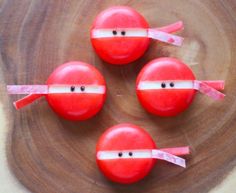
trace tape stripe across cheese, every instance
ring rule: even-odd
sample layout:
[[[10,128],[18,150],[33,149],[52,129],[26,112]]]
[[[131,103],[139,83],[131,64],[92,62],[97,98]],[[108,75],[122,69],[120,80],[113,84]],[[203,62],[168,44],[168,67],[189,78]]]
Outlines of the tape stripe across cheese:
[[[214,84],[212,83],[215,81],[208,82],[211,84],[209,85],[208,86],[207,81],[189,80],[166,80],[164,81],[140,81],[137,87],[138,90],[160,90],[171,89],[175,90],[182,89],[193,89],[197,90],[206,95],[216,100],[224,99],[225,95],[214,88],[213,87]],[[215,86],[217,87],[218,85],[222,86],[218,88],[225,88],[224,87],[224,81],[217,80]],[[163,85],[164,83],[164,87]],[[172,87],[171,85],[172,83]]]
[[[124,159],[143,159],[147,158],[154,159],[160,159],[174,164],[185,168],[186,166],[186,164],[185,159],[179,157],[166,152],[159,150],[153,149],[147,150],[149,149],[145,149],[141,150],[130,150],[104,151],[98,151],[97,154],[97,159],[100,160],[105,160]]]
[[[170,80],[166,80],[164,81],[140,81],[140,82],[137,89],[140,90],[147,90],[156,89],[154,90],[163,89],[194,89],[194,81],[182,81]],[[169,86],[171,85],[169,84],[174,83],[174,87]],[[163,82],[165,84],[165,88],[162,87]]]
[[[129,37],[145,37],[150,38],[161,41],[162,42],[168,43],[173,45],[180,46],[182,45],[183,39],[182,37],[158,30],[157,28],[151,28],[147,29],[139,28],[128,28],[122,29],[119,28],[115,29],[93,29],[92,32],[92,36],[90,36],[94,39],[103,38],[111,38],[124,37],[122,38]],[[126,34],[122,34],[123,31]],[[114,33],[115,30],[115,35]]]

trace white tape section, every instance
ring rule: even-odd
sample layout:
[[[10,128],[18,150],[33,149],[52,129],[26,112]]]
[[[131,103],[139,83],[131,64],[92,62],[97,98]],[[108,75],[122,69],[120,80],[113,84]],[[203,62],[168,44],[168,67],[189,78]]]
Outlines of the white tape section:
[[[103,38],[120,37],[148,37],[148,31],[147,29],[137,28],[128,28],[124,29],[93,29],[92,32],[92,38],[96,39],[97,38]],[[122,33],[126,33],[124,34],[122,36]]]
[[[107,88],[103,85],[69,85],[71,86],[65,85],[8,85],[7,88],[8,94],[56,94],[63,93],[61,94],[68,93],[79,93],[98,94],[104,94],[106,89]]]
[[[141,150],[130,150],[104,151],[98,151],[97,154],[97,159],[99,160],[103,160],[122,159],[146,159],[144,158],[157,159],[164,160],[166,161],[185,168],[186,166],[185,159],[179,157],[163,151],[154,149],[148,150],[149,149],[145,149]]]
[[[167,80],[163,81],[140,81],[137,88],[139,90],[150,90],[155,89],[153,90],[164,89],[194,89],[194,81],[190,80],[191,81],[184,81],[170,80]]]
[[[49,92],[50,94],[63,93],[79,93],[96,94],[104,94],[106,89],[105,86],[99,85],[80,85],[70,86],[50,85],[49,88]]]

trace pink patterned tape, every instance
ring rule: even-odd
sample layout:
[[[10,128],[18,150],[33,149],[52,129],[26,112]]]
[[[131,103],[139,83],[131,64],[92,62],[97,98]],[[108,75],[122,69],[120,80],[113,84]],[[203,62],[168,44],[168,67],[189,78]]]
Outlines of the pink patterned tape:
[[[8,94],[47,94],[48,92],[48,86],[46,85],[8,85],[7,88]]]
[[[168,162],[172,163],[179,166],[186,168],[186,164],[185,159],[182,158],[171,154],[160,150],[152,150],[152,158],[154,158],[167,161]]]
[[[183,42],[184,38],[183,38],[179,36],[175,35],[155,29],[150,28],[149,30],[148,28],[148,37],[167,43],[178,46],[181,46]]]
[[[216,100],[220,100],[224,98],[225,96],[226,95],[220,92],[214,88],[210,86],[202,81],[199,81],[195,80],[194,83],[194,88],[204,94],[205,94],[210,97]]]

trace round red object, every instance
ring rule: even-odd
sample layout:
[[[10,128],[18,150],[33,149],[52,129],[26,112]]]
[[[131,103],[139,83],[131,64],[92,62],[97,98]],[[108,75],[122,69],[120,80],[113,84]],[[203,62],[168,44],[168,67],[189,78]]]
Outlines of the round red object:
[[[143,81],[159,81],[163,82],[165,87],[165,84],[170,84],[167,80],[195,80],[195,77],[191,70],[187,65],[176,59],[172,58],[160,58],[151,61],[146,65],[144,67],[139,74],[137,78],[136,85],[136,89],[138,98],[144,108],[149,112],[156,115],[163,116],[174,116],[184,111],[191,103],[194,97],[196,92],[193,88],[185,89],[174,89],[166,88],[155,90],[156,89],[142,90],[138,90],[138,85]]]
[[[150,135],[140,127],[130,124],[120,124],[115,126],[114,126],[107,130],[103,134],[100,138],[97,144],[96,148],[96,152],[101,151],[110,151],[112,150],[117,151],[127,150],[150,149],[156,149],[156,146]],[[112,181],[127,184],[133,183],[138,181],[145,177],[150,171],[153,167],[156,161],[155,159],[149,158],[141,158],[137,159],[133,158],[128,158],[125,159],[101,160],[97,159],[97,163],[100,169],[104,175]]]
[[[100,111],[103,105],[105,100],[106,92],[102,94],[86,93],[73,93],[73,88],[71,93],[50,94],[46,95],[47,101],[54,111],[64,118],[70,120],[85,120],[93,116]],[[69,62],[62,65],[55,69],[53,73],[49,77],[47,81],[47,85],[65,85],[69,89],[77,85],[96,85],[105,86],[105,81],[103,77],[99,71],[92,65],[81,62]],[[86,86],[82,86],[82,90],[86,90]]]
[[[130,28],[142,28],[146,29],[150,27],[143,16],[133,9],[128,7],[122,6],[116,6],[105,10],[98,15],[94,22],[92,26],[91,33],[91,41],[94,48],[99,56],[105,61],[112,64],[120,65],[129,63],[134,61],[142,56],[147,49],[150,41],[148,37],[124,37],[117,37],[95,38],[92,37],[92,30],[97,29],[111,29],[111,34],[114,29],[115,36],[119,33],[125,33],[125,29]],[[116,30],[119,29],[119,31]]]

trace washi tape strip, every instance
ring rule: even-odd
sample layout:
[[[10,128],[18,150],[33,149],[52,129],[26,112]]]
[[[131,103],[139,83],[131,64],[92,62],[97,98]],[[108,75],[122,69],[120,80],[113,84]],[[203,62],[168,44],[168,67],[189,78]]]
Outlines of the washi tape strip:
[[[212,87],[211,87],[205,83],[200,81],[194,81],[194,88],[204,94],[216,100],[220,100],[224,98],[225,96],[226,95],[218,91]]]
[[[223,90],[224,88],[224,82],[223,80],[209,81],[188,80],[187,80],[167,80],[163,81],[142,81],[138,84],[137,89],[140,90],[152,90],[171,89],[195,89],[208,96],[216,100],[219,100],[224,98],[225,96],[224,94],[218,91],[219,90]]]
[[[139,28],[126,28],[106,29],[93,29],[92,31],[92,35],[91,37],[95,39],[100,38],[107,38],[126,37],[146,37],[154,39],[163,42],[178,46],[181,46],[184,38],[181,37],[176,35],[170,34],[171,32],[175,32],[180,30],[183,29],[183,23],[184,22],[180,21],[171,25],[160,28],[151,28],[147,29]]]
[[[185,159],[182,158],[171,154],[163,151],[157,150],[152,150],[152,158],[154,158],[166,161],[182,167],[186,168],[186,164]]]
[[[9,85],[8,84],[7,89],[8,94],[48,94],[48,85]]]
[[[158,28],[155,28],[158,30],[163,32],[172,33],[179,31],[184,29],[184,26],[182,21],[177,21],[179,22],[176,22],[172,24]]]
[[[166,161],[182,167],[186,167],[186,164],[185,159],[164,151],[162,150],[150,149],[139,149],[137,150],[131,150],[103,151],[98,151],[97,154],[97,159],[100,160],[105,160],[124,159],[147,159],[145,158],[156,159],[164,160]],[[178,154],[184,155],[189,154],[189,147],[182,147],[180,148],[173,148],[172,152],[174,153],[175,152]],[[167,148],[166,150],[171,151],[171,148]]]
[[[165,41],[163,42],[171,43],[171,41],[174,45],[181,46],[184,39],[184,38],[177,36],[175,36],[168,33],[173,33],[184,29],[184,26],[182,21],[178,21],[178,22],[171,24],[170,25],[159,28],[154,28],[150,30],[149,31],[150,34],[148,35],[153,36],[154,40],[155,38],[155,34],[157,34],[157,36],[161,36],[162,39],[163,37]],[[164,34],[164,32],[166,33],[168,34]],[[160,41],[162,41],[161,39]]]
[[[171,44],[177,46],[181,46],[183,42],[184,38],[181,37],[176,35],[170,34],[169,33],[160,31],[156,29],[148,29],[148,37],[159,41]]]
[[[190,154],[190,150],[189,146],[186,146],[184,147],[167,148],[163,148],[159,150],[166,152],[170,154],[172,154],[176,156],[179,156],[186,155]]]
[[[18,100],[13,103],[15,107],[17,110],[24,107],[24,106],[28,105],[38,99],[44,96],[45,95],[39,94],[30,94]]]

